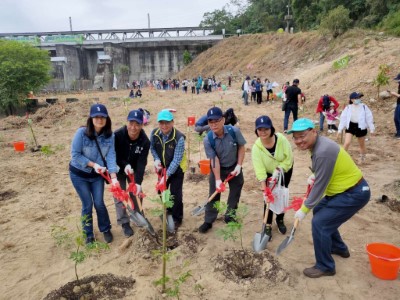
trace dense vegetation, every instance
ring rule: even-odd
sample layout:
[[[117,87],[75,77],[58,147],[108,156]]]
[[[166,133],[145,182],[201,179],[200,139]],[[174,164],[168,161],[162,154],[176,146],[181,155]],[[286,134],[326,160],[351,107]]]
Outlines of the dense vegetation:
[[[250,0],[244,1],[236,0],[232,0],[221,9],[205,13],[199,26],[211,26],[216,29],[215,34],[221,34],[223,29],[225,29],[225,34],[236,34],[238,29],[245,33],[261,33],[276,30],[287,27],[286,15],[290,14],[293,18],[289,20],[289,27],[294,27],[294,31],[304,31],[318,29],[331,25],[335,27],[338,23],[342,24],[343,19],[345,26],[339,30],[335,30],[335,28],[328,28],[334,37],[352,27],[357,27],[384,30],[391,34],[400,35],[400,4],[398,0]],[[335,19],[328,22],[326,21],[329,17]]]

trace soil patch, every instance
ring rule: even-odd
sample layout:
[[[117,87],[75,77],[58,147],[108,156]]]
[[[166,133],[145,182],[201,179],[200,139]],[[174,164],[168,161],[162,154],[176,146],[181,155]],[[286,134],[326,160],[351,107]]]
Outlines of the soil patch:
[[[198,174],[194,174],[188,173],[186,176],[186,180],[188,181],[197,183],[208,179],[207,175]]]
[[[262,253],[257,253],[247,250],[234,250],[218,256],[215,260],[216,265],[215,270],[220,272],[227,278],[238,283],[256,278],[263,278],[273,283],[283,282],[290,276],[281,266],[279,262],[275,260],[273,256],[266,251]]]
[[[18,194],[19,193],[13,190],[7,190],[5,191],[0,192],[0,201],[3,201],[11,199],[17,196]]]
[[[101,299],[120,299],[126,295],[126,291],[132,289],[135,282],[135,279],[128,277],[116,276],[109,273],[107,274],[102,274],[86,277],[77,281],[77,280],[70,282],[56,290],[53,291],[44,298],[45,300],[72,299],[84,299],[88,300]]]

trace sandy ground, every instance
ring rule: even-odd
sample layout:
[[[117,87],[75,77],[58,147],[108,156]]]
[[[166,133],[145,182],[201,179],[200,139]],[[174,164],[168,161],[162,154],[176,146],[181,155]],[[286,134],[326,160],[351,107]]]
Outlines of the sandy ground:
[[[156,126],[155,115],[162,108],[176,108],[175,126],[190,137],[191,166],[196,166],[199,159],[204,157],[204,152],[191,128],[187,128],[187,117],[193,115],[197,118],[203,114],[214,104],[224,108],[233,107],[240,119],[240,127],[248,143],[243,168],[246,180],[240,201],[248,206],[250,212],[245,219],[243,243],[246,249],[250,250],[254,234],[260,230],[261,222],[262,197],[252,169],[250,150],[256,138],[254,131],[254,120],[258,115],[267,114],[271,116],[277,130],[282,132],[283,118],[279,103],[256,105],[253,101],[247,108],[241,104],[239,83],[235,83],[235,89],[198,95],[184,94],[180,91],[167,92],[144,89],[144,97],[125,106],[122,100],[114,100],[109,97],[124,98],[129,91],[78,94],[79,102],[65,104],[66,95],[59,96],[60,104],[38,111],[36,115],[45,116],[34,124],[34,129],[39,145],[51,145],[56,154],[48,155],[38,152],[15,152],[11,143],[16,140],[22,140],[33,146],[28,125],[19,127],[10,123],[17,120],[11,118],[0,120],[1,127],[7,129],[0,132],[0,169],[4,171],[0,188],[0,204],[2,216],[0,223],[1,239],[0,299],[39,299],[75,278],[73,265],[67,249],[57,248],[50,234],[51,225],[67,226],[71,231],[80,212],[81,204],[68,176],[68,166],[71,140],[76,129],[85,123],[89,107],[97,98],[108,107],[115,130],[124,124],[128,110],[144,107],[152,113],[151,123],[144,128],[148,134]],[[202,222],[202,217],[191,217],[190,211],[207,198],[208,182],[206,178],[197,183],[185,179],[183,190],[185,215],[183,225],[178,231],[179,246],[172,251],[176,254],[169,264],[167,273],[173,278],[179,275],[185,261],[192,275],[181,287],[181,299],[263,299],[267,297],[286,299],[397,299],[400,292],[399,280],[385,281],[377,279],[371,273],[365,245],[374,242],[385,242],[400,246],[400,228],[399,213],[375,201],[384,193],[392,199],[400,196],[400,176],[399,141],[392,138],[393,129],[391,108],[384,112],[373,108],[378,132],[367,142],[368,154],[367,162],[360,167],[372,190],[372,197],[367,206],[341,227],[341,232],[351,251],[350,259],[336,258],[337,276],[317,279],[306,278],[302,273],[303,269],[312,265],[314,261],[310,224],[311,216],[307,217],[296,233],[295,241],[281,256],[273,258],[287,276],[278,282],[266,277],[234,281],[229,279],[217,270],[218,257],[240,248],[239,242],[225,242],[214,233],[225,225],[220,217],[212,230],[204,236],[195,231]],[[126,240],[116,222],[115,210],[110,192],[106,191],[105,198],[112,222],[114,239],[108,252],[96,257],[91,257],[77,267],[81,277],[104,273],[134,277],[137,281],[125,299],[159,299],[162,295],[152,282],[161,277],[161,264],[150,253],[151,246],[144,229],[136,229],[132,244],[121,248]],[[294,172],[290,186],[291,197],[302,195],[306,189],[306,180],[309,174],[310,159],[307,153],[298,151],[292,142],[295,160]],[[148,197],[154,197],[156,177],[152,171],[152,159],[149,155],[148,173],[145,177],[143,187]],[[265,251],[274,256],[277,247],[284,238],[274,227],[272,240]],[[306,104],[306,111],[300,115],[316,119],[315,101]],[[159,218],[147,214],[155,229],[160,229],[161,225]],[[358,158],[358,148],[354,140],[349,152],[354,158]],[[291,210],[285,217],[287,226],[292,227],[294,214]],[[183,237],[189,235],[196,240],[189,248]],[[145,210],[156,206],[145,200]],[[96,226],[97,237],[103,239]]]

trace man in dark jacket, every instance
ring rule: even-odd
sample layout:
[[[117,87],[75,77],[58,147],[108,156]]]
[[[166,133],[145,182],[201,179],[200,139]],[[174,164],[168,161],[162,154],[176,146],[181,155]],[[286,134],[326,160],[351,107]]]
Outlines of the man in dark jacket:
[[[298,87],[299,83],[299,79],[294,79],[293,81],[293,85],[287,88],[285,92],[286,96],[286,101],[284,119],[284,132],[286,133],[288,129],[288,125],[290,114],[291,111],[293,114],[293,121],[296,121],[298,117],[298,109],[301,104],[301,89]]]
[[[147,158],[150,146],[150,142],[143,128],[143,113],[139,110],[133,110],[129,112],[127,119],[127,124],[115,132],[115,140],[116,160],[120,169],[117,177],[122,189],[126,189],[127,175],[130,174],[134,174],[135,184],[136,182],[137,193],[140,193],[142,190],[141,186],[147,162]],[[122,202],[119,201],[114,198],[117,217],[117,223],[122,226],[124,235],[128,237],[133,235],[133,230],[129,223],[130,219]],[[137,206],[137,199],[134,197],[135,209]]]

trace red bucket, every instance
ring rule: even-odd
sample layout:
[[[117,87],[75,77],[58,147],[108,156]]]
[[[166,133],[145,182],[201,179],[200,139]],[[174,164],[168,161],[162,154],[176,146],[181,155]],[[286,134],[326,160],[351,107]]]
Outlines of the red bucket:
[[[208,159],[206,160],[200,160],[198,164],[200,169],[200,173],[204,175],[208,175],[210,172],[210,160]]]
[[[390,244],[379,243],[366,244],[366,250],[368,254],[370,262],[371,268],[372,273],[377,277],[384,280],[393,280],[397,279],[400,265],[400,248]]]
[[[25,149],[25,143],[22,141],[17,141],[13,142],[13,145],[16,152],[23,152]]]
[[[195,124],[195,116],[189,116],[187,122],[189,127],[190,126],[194,126]]]

